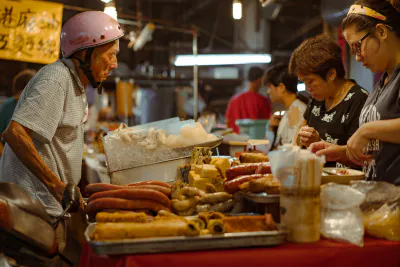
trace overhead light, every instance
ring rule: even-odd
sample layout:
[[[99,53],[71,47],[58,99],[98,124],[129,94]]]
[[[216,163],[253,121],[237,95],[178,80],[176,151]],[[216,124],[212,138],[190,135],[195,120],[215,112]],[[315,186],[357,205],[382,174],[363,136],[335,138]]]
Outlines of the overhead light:
[[[232,7],[232,15],[235,20],[240,20],[242,17],[242,4],[241,0],[233,0]]]
[[[102,2],[107,3],[111,2],[113,0],[101,0]]]
[[[152,40],[152,33],[153,33],[155,29],[155,25],[152,23],[148,23],[143,29],[140,33],[139,35],[134,42],[133,47],[134,51],[137,51],[143,48],[143,47],[147,42]]]
[[[117,13],[116,8],[114,2],[110,1],[111,2],[106,3],[105,7],[104,12],[105,13],[110,16],[116,20],[117,20]]]
[[[271,62],[271,55],[267,54],[209,54],[205,55],[200,55],[196,56],[190,55],[177,55],[174,64],[176,66],[190,66],[197,65],[201,66],[224,65],[251,64],[265,64]]]

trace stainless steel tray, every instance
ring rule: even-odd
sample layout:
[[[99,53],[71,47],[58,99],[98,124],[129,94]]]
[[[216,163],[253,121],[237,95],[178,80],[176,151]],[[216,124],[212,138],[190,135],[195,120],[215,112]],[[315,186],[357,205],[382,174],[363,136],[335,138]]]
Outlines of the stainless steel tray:
[[[280,195],[278,194],[273,194],[271,195],[264,192],[262,193],[254,193],[248,192],[245,194],[245,198],[252,201],[256,203],[261,203],[265,204],[278,203],[280,202]]]
[[[268,231],[258,232],[236,233],[229,233],[222,235],[207,235],[196,237],[177,237],[155,238],[149,238],[111,241],[92,241],[89,237],[94,229],[95,223],[88,226],[85,232],[85,237],[95,253],[101,255],[139,254],[175,252],[221,249],[243,248],[246,247],[259,247],[276,246],[284,243],[287,233],[284,231]]]

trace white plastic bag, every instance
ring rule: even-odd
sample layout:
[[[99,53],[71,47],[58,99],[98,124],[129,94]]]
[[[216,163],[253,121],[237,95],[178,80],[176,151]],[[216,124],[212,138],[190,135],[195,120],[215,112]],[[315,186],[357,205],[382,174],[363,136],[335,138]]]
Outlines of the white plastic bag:
[[[361,203],[365,200],[365,194],[348,186],[331,183],[321,186],[321,234],[326,238],[341,242],[346,242],[357,245],[361,247],[363,246],[364,227],[363,215],[360,208]]]

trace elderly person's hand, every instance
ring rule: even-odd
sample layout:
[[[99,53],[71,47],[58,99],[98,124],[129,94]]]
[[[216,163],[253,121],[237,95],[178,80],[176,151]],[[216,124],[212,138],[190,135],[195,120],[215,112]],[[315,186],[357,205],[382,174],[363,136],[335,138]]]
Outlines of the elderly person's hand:
[[[301,128],[298,135],[298,145],[303,145],[307,147],[308,147],[313,143],[320,141],[320,137],[318,132],[313,128],[308,126],[305,126]]]

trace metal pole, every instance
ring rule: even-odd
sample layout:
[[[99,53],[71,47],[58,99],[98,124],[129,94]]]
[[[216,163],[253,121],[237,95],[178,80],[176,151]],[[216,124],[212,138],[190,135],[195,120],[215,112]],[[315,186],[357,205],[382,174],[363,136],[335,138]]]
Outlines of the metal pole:
[[[198,112],[198,68],[197,61],[195,61],[195,63],[193,67],[193,83],[194,83],[193,87],[194,97],[194,120],[197,120]],[[198,50],[198,46],[197,42],[198,34],[197,30],[193,30],[193,55],[195,58],[195,60],[197,60]]]

